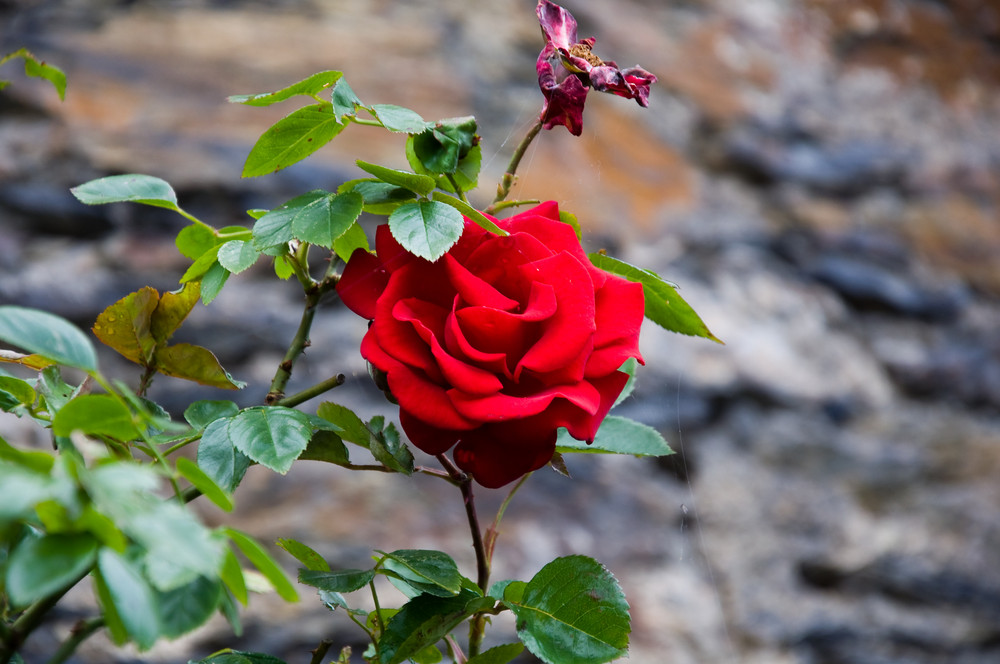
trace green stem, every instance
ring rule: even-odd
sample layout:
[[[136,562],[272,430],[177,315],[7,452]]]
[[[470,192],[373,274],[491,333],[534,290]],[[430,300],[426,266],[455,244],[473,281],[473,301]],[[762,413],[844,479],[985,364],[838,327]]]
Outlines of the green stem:
[[[54,593],[37,601],[26,609],[7,631],[7,635],[0,644],[0,664],[7,664],[29,636],[44,620],[47,614],[70,589],[76,585],[90,572],[89,568],[69,583]]]
[[[516,173],[520,163],[528,147],[538,134],[542,128],[542,123],[541,118],[530,128],[513,153],[503,176],[497,190],[497,194],[493,202],[484,212],[491,214],[496,210],[495,206],[506,198],[516,179]]]
[[[67,660],[75,651],[80,644],[100,629],[105,625],[105,619],[101,616],[88,621],[80,623],[73,628],[71,635],[48,661],[47,664],[61,664]]]
[[[217,229],[195,217],[179,207],[175,207],[174,210],[175,211],[193,223],[209,230],[213,233],[217,235]]]
[[[274,405],[289,407],[293,407],[339,386],[344,384],[346,378],[344,374],[339,374],[300,392],[280,399]]]
[[[529,472],[520,479],[511,489],[502,503],[492,524],[488,527],[486,532],[485,541],[487,560],[491,562],[496,540],[499,534],[498,528],[501,520],[514,495],[525,483],[532,473]]]
[[[375,624],[377,627],[379,638],[384,632],[384,625],[380,606],[373,578],[369,583],[375,609],[376,620]],[[373,639],[373,643],[375,650],[375,661],[381,661],[379,645],[379,639],[372,633]]]
[[[472,538],[477,561],[477,585],[485,596],[488,591],[490,572],[490,561],[483,538],[475,506],[472,478],[460,470],[443,454],[438,454],[437,459],[457,483],[461,491]],[[486,620],[486,614],[481,612],[474,615],[470,621],[469,658],[479,655],[485,630]]]
[[[465,203],[470,204],[465,193],[458,183],[453,174],[449,173],[445,176],[454,189],[460,200]]]

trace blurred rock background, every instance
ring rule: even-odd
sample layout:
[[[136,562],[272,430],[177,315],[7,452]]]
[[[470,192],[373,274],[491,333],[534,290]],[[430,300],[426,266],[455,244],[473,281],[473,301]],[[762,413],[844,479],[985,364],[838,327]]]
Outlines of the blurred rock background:
[[[589,243],[672,279],[726,346],[645,329],[639,388],[621,410],[663,432],[679,453],[663,460],[570,458],[573,480],[540,470],[518,497],[505,519],[494,578],[528,577],[557,554],[584,553],[600,559],[618,575],[633,606],[633,663],[974,664],[1000,661],[1000,54],[1000,2],[993,0],[564,0],[602,57],[657,73],[649,110],[607,95],[590,95],[581,139],[560,129],[540,135],[525,159],[515,197],[555,198],[581,218]],[[429,1],[0,0],[0,52],[26,47],[69,74],[66,101],[10,63],[0,74],[14,83],[0,94],[0,301],[49,309],[88,329],[99,310],[144,284],[172,290],[187,264],[171,243],[183,219],[138,206],[83,207],[67,191],[73,185],[111,173],[144,172],[170,180],[186,209],[215,225],[249,224],[245,209],[274,206],[299,193],[356,177],[355,158],[403,167],[402,140],[354,125],[315,157],[278,175],[241,181],[242,161],[258,135],[297,102],[259,109],[227,104],[226,95],[274,90],[322,69],[341,69],[362,100],[410,106],[428,119],[473,114],[480,120],[485,166],[478,202],[485,205],[510,153],[540,107],[533,65],[541,43],[532,0]],[[295,537],[322,551],[334,565],[363,566],[372,548],[443,548],[472,569],[458,493],[433,481],[356,474],[305,462],[287,477],[251,472],[227,521],[266,540]],[[257,269],[232,279],[210,309],[199,308],[180,334],[213,349],[232,374],[252,384],[236,400],[258,404],[299,318],[297,289]],[[255,597],[238,640],[221,624],[148,653],[109,653],[99,637],[87,642],[75,662],[185,661],[228,645],[268,651],[302,663],[321,638],[358,645],[360,630],[320,606],[304,586],[300,605]],[[356,350],[365,324],[332,301],[323,311],[291,389],[343,372],[352,379],[330,397],[370,414],[384,409]],[[160,377],[150,395],[169,407],[230,395]],[[59,615],[62,634],[87,608],[83,591]],[[23,423],[4,415],[0,431],[5,437],[28,436]],[[105,354],[102,365],[133,382],[138,373]],[[503,498],[482,491],[483,515]],[[499,619],[496,639],[513,626]],[[36,642],[39,657],[54,645]]]

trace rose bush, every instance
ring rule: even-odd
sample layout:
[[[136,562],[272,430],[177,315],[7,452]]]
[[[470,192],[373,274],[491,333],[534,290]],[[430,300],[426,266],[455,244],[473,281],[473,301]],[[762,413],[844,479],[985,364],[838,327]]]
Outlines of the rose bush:
[[[629,377],[618,369],[630,357],[641,359],[637,343],[644,312],[643,287],[594,267],[586,256],[572,227],[559,221],[557,204],[549,202],[497,223],[508,235],[492,235],[467,219],[461,239],[441,258],[433,263],[404,251],[385,224],[376,230],[376,255],[360,249],[352,254],[336,290],[351,310],[372,321],[360,347],[363,356],[387,377],[388,388],[400,405],[400,423],[411,441],[426,453],[438,455],[454,447],[454,462],[483,486],[498,487],[546,464],[553,456],[558,428],[564,427],[577,439],[590,441]]]

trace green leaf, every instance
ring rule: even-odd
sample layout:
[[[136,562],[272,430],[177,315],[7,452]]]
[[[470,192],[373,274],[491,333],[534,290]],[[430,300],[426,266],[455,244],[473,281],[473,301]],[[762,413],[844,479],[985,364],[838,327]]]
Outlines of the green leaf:
[[[219,239],[216,233],[205,225],[192,223],[180,230],[175,240],[175,244],[181,254],[192,260],[196,260],[207,251],[219,244]]]
[[[437,187],[436,180],[429,176],[406,171],[398,170],[363,161],[358,159],[356,162],[359,168],[373,175],[383,182],[407,189],[421,196],[427,196]]]
[[[228,279],[231,273],[217,262],[212,263],[201,277],[201,298],[204,305],[210,304],[217,296]]]
[[[232,390],[246,387],[246,382],[236,380],[223,368],[213,353],[206,348],[186,343],[180,343],[167,347],[157,348],[155,355],[155,364],[158,371],[162,374],[193,381],[203,385]]]
[[[99,395],[85,394],[76,397],[70,401],[57,412],[52,423],[53,432],[60,436],[68,436],[74,431],[78,430],[89,435],[105,435],[123,441],[130,441],[140,436],[133,413],[120,401],[111,395],[103,394]]]
[[[218,507],[227,512],[231,512],[234,506],[231,495],[217,484],[193,461],[185,457],[180,457],[177,462],[177,468],[178,472]]]
[[[397,550],[389,553],[379,552],[385,556],[382,566],[390,575],[400,579],[419,591],[445,597],[457,595],[462,588],[461,575],[454,560],[445,553],[432,550]]]
[[[314,96],[334,86],[342,77],[342,72],[329,70],[316,73],[303,80],[274,92],[245,95],[235,95],[228,97],[228,102],[239,103],[252,106],[266,106],[286,100],[297,95]]]
[[[372,418],[369,427],[372,431],[369,442],[369,448],[376,460],[389,468],[407,475],[411,475],[414,468],[414,457],[408,447],[402,442],[394,425],[390,423],[384,430],[379,431],[375,425],[376,421],[381,422],[381,418]]]
[[[245,652],[232,650],[229,652],[212,656],[196,662],[189,662],[189,664],[286,664],[285,661],[264,653]]]
[[[80,387],[72,387],[63,380],[58,367],[51,366],[44,369],[40,375],[40,379],[36,384],[37,391],[45,400],[48,411],[53,413],[61,408],[80,391]]]
[[[443,660],[443,655],[440,649],[435,645],[430,645],[412,655],[410,659],[415,664],[437,664]]]
[[[4,394],[9,395],[10,399],[9,407],[2,408],[8,411],[19,405],[31,405],[35,402],[36,396],[35,390],[24,380],[10,376],[0,375],[0,394]]]
[[[147,575],[152,584],[161,591],[168,591],[191,582],[198,576],[216,577],[222,565],[224,550],[224,545],[218,536],[203,525],[187,510],[178,503],[148,500],[148,505],[121,525],[126,532],[146,549],[144,564]]]
[[[460,238],[464,229],[464,218],[455,208],[437,201],[421,201],[402,205],[389,216],[389,227],[394,238],[410,253],[430,261],[435,261],[447,252]]]
[[[422,118],[418,113],[407,108],[389,104],[376,104],[371,107],[372,112],[380,123],[391,132],[415,134],[423,131],[433,125]]]
[[[582,240],[582,229],[578,220],[577,216],[570,212],[562,210],[559,210],[559,219],[560,221],[569,225],[573,228],[578,240]]]
[[[629,379],[611,408],[616,407],[631,395],[635,387],[636,379],[636,374],[638,367],[638,360],[634,357],[626,360],[618,370],[629,375]]]
[[[0,306],[0,340],[17,346],[32,354],[39,355],[60,364],[88,371],[96,371],[97,367],[96,353],[92,344],[85,334],[63,318],[43,311],[12,305]]]
[[[199,256],[185,272],[182,276],[180,280],[182,284],[201,279],[209,270],[218,265],[217,257],[220,245],[216,244]]]
[[[168,638],[176,638],[199,627],[209,620],[218,608],[223,596],[223,585],[218,579],[210,579],[201,576],[188,584],[166,592],[156,592],[155,602],[162,635]]]
[[[35,538],[26,538],[13,550],[8,560],[5,579],[6,593],[15,606],[25,606],[59,591],[78,580],[95,563],[98,547],[97,539],[88,534],[50,534]]]
[[[363,421],[352,411],[346,407],[332,402],[324,402],[317,409],[318,416],[335,424],[340,430],[339,434],[342,439],[368,449],[370,444],[371,433]]]
[[[328,103],[320,103],[298,109],[276,123],[263,133],[251,150],[243,169],[242,177],[254,177],[279,171],[307,157],[323,146],[339,134],[346,127],[334,115],[332,105]]]
[[[607,416],[601,425],[592,444],[573,439],[565,429],[560,429],[556,449],[562,453],[574,452],[627,454],[641,457],[656,456],[666,456],[674,453],[665,439],[656,429],[627,418],[615,416]]]
[[[320,554],[306,545],[293,539],[278,539],[277,544],[303,564],[310,570],[317,571],[329,571],[330,567]]]
[[[504,602],[516,615],[518,635],[532,653],[549,664],[601,664],[626,655],[630,628],[628,605],[618,582],[600,563],[588,557],[576,555],[559,558],[544,566],[524,587],[522,596],[515,599],[513,592],[505,593]]]
[[[361,195],[364,200],[363,210],[371,214],[387,215],[402,204],[415,199],[416,194],[409,189],[371,178],[360,178],[343,183],[338,189],[341,193],[352,191]]]
[[[306,569],[300,569],[298,578],[301,583],[314,587],[322,591],[340,593],[355,591],[367,585],[375,577],[375,570],[365,570],[349,569],[329,571]]]
[[[56,90],[61,100],[65,100],[66,77],[63,71],[59,68],[39,60],[24,47],[1,58],[0,65],[11,59],[20,57],[24,60],[25,74],[32,77],[48,80]],[[0,90],[6,85],[7,81],[0,81]]]
[[[388,621],[379,642],[379,664],[398,664],[445,637],[464,620],[478,611],[492,608],[494,601],[490,598],[485,598],[465,588],[458,596],[440,597],[424,594],[411,599]]]
[[[278,564],[260,544],[246,534],[231,528],[224,528],[225,532],[247,558],[264,576],[272,585],[280,597],[289,602],[294,602],[298,600],[298,595],[294,587]]]
[[[158,177],[140,174],[125,174],[105,177],[87,182],[71,189],[71,193],[84,204],[90,205],[105,204],[117,202],[132,202],[179,211],[177,197],[170,184]]]
[[[354,223],[339,237],[334,242],[334,250],[337,256],[346,263],[350,258],[351,254],[357,249],[369,250],[369,244],[363,228],[358,223]]]
[[[432,193],[432,198],[436,201],[444,203],[454,208],[488,232],[502,236],[509,234],[501,228],[483,213],[458,198],[442,192],[436,191]]]
[[[341,78],[335,85],[332,95],[332,101],[334,113],[338,122],[342,122],[344,116],[354,116],[359,107],[364,107],[363,103],[357,96],[347,83],[346,79]]]
[[[332,249],[336,240],[344,234],[355,222],[362,212],[363,200],[361,194],[352,193],[330,194],[316,200],[293,217],[292,224],[292,235],[301,241]]]
[[[463,191],[470,191],[478,187],[478,179],[481,167],[482,159],[482,149],[480,145],[474,145],[467,155],[460,159],[457,169],[453,175],[455,181]],[[453,190],[451,183],[446,180],[443,184],[443,188],[449,191]]]
[[[469,116],[439,121],[411,138],[413,155],[423,168],[432,173],[443,174],[456,172],[460,159],[466,156],[477,142],[476,134],[477,124],[474,117]]]
[[[281,474],[287,473],[293,463],[306,448],[312,433],[312,428],[306,415],[300,411],[283,407],[273,406],[246,409],[230,421],[228,433],[236,448],[253,460]]]
[[[199,467],[219,486],[230,493],[238,486],[250,464],[250,459],[236,448],[229,436],[229,425],[234,418],[220,418],[210,423],[206,428],[198,447],[197,459]]]
[[[99,569],[95,569],[92,574],[94,591],[100,606],[101,613],[110,637],[113,643],[120,646],[127,642],[129,635],[115,606],[114,600],[108,587],[101,574]]]
[[[137,566],[127,558],[109,549],[102,549],[98,557],[98,569],[104,592],[98,593],[106,614],[112,609],[114,620],[141,649],[149,649],[161,634],[161,629],[155,592],[143,577]]]
[[[466,664],[507,664],[517,658],[524,651],[524,645],[520,643],[512,643],[494,647],[469,659]]]
[[[232,594],[235,599],[245,606],[248,604],[248,592],[245,580],[241,566],[233,551],[227,547],[224,553],[223,564],[219,574],[222,581]]]
[[[645,298],[645,315],[656,324],[670,331],[692,336],[703,337],[716,342],[722,343],[708,328],[692,308],[679,296],[674,287],[652,271],[646,270],[600,253],[592,253],[587,256],[595,266],[642,285]]]
[[[349,453],[340,436],[332,431],[322,430],[313,434],[305,451],[298,458],[302,460],[313,460],[340,465],[345,465],[349,463]]]
[[[288,256],[276,256],[274,259],[274,270],[277,277],[284,280],[290,278],[294,273],[294,267]]]
[[[203,429],[216,420],[236,416],[240,410],[234,402],[226,400],[201,400],[192,403],[188,406],[183,415],[186,421],[193,427],[197,429]]]
[[[14,470],[13,465],[17,465],[24,469],[40,474],[39,479],[44,483],[48,483],[49,478],[44,476],[51,472],[55,462],[55,458],[52,454],[42,451],[26,451],[13,446],[0,437],[0,459],[9,462],[12,466],[5,466],[3,470]],[[13,495],[6,495],[6,485],[0,481],[0,505],[4,505],[4,499],[13,500]]]
[[[217,259],[221,265],[233,274],[241,273],[250,267],[256,262],[260,255],[260,251],[255,248],[253,243],[249,241],[237,240],[231,240],[221,245],[218,250]]]
[[[299,215],[304,215],[308,218],[310,214],[315,214],[317,209],[322,213],[323,200],[333,195],[328,192],[317,189],[295,197],[270,211],[257,220],[253,228],[253,242],[255,247],[262,250],[278,246],[285,245],[292,240],[294,236],[293,227]]]

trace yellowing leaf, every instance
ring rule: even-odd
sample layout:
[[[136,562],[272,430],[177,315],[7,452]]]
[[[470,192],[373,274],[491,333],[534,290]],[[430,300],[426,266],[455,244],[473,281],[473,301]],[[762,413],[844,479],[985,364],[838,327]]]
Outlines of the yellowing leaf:
[[[245,386],[244,382],[233,379],[222,367],[218,360],[212,352],[203,347],[185,343],[157,349],[155,359],[157,369],[162,374],[194,381],[204,385],[226,389],[241,389]]]
[[[151,317],[151,332],[157,343],[162,344],[166,342],[180,326],[197,303],[200,293],[200,282],[196,281],[186,283],[183,288],[177,291],[163,293],[158,304]]]
[[[159,301],[159,293],[151,287],[144,287],[138,291],[130,294],[105,309],[98,317],[92,329],[98,339],[128,359],[147,367],[153,356],[156,343],[150,329],[152,313],[156,308]]]

